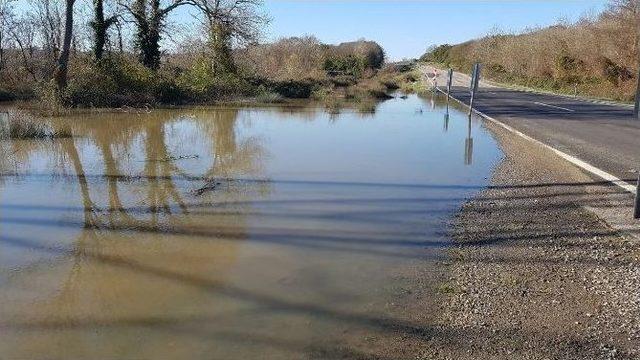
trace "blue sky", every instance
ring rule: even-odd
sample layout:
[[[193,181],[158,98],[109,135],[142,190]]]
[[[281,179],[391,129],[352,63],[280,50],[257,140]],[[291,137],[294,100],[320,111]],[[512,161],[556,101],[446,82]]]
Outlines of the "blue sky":
[[[386,50],[389,58],[393,60],[420,56],[429,45],[445,43],[458,43],[487,34],[493,28],[497,27],[506,31],[520,31],[528,27],[551,25],[561,18],[573,21],[588,13],[597,13],[606,7],[607,1],[599,0],[480,1],[435,1],[329,0],[298,0],[266,0],[266,9],[272,19],[267,35],[268,40],[285,36],[314,35],[325,43],[335,43],[363,38],[378,41]]]

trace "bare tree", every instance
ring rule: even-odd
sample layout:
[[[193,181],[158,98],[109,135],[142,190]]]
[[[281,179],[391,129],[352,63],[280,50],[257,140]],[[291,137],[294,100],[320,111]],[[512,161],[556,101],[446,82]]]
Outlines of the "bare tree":
[[[22,64],[22,68],[27,72],[34,81],[39,81],[36,75],[35,60],[34,58],[35,54],[35,42],[36,32],[34,23],[27,17],[23,17],[14,21],[8,29],[8,33],[14,46],[18,48]]]
[[[5,48],[7,41],[7,36],[8,30],[12,25],[12,9],[11,4],[12,0],[0,0],[0,73],[4,69],[5,63]]]
[[[212,54],[212,69],[214,73],[222,73],[235,72],[235,67],[231,53],[232,42],[247,44],[255,42],[259,37],[261,28],[269,22],[269,18],[259,10],[264,2],[260,0],[189,0],[192,4],[199,8],[205,18],[208,31],[209,48]]]
[[[60,1],[44,0],[33,0],[31,10],[28,14],[32,18],[42,44],[42,49],[48,57],[52,66],[59,59],[61,46],[63,35],[63,16],[64,11]]]
[[[54,79],[59,91],[64,89],[67,85],[68,62],[69,58],[72,37],[73,35],[73,8],[76,0],[66,0],[65,19],[65,25],[63,43],[62,48],[55,73],[54,74]]]

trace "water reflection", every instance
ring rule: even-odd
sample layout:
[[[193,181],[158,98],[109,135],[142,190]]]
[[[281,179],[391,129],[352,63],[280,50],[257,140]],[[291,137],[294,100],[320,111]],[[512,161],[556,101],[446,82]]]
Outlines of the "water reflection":
[[[413,97],[385,102],[363,122],[362,115],[349,110],[331,115],[316,107],[181,109],[139,114],[97,113],[47,120],[51,126],[74,137],[42,141],[0,141],[5,156],[0,161],[0,325],[0,358],[277,358],[370,357],[371,353],[394,352],[412,338],[429,324],[406,321],[415,317],[389,305],[420,277],[421,286],[429,287],[428,274],[439,248],[447,244],[442,225],[466,197],[481,187],[499,153],[491,136],[476,129],[476,160],[466,168],[460,161],[460,140],[471,137],[463,117],[453,111],[447,137],[439,131],[439,100],[435,98],[437,112],[429,112],[429,101]],[[361,340],[368,336],[378,339],[375,343]]]
[[[447,108],[447,112],[444,114],[443,131],[444,132],[446,133],[448,131],[449,123],[449,115],[448,110]]]
[[[468,122],[467,131],[467,135],[465,139],[465,152],[464,161],[465,165],[471,165],[473,161],[473,139],[471,136],[472,123],[472,119],[469,115]]]

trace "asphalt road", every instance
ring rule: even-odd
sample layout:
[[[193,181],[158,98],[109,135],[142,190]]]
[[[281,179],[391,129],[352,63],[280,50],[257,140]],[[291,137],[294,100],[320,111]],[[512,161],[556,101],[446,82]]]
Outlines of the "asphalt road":
[[[477,93],[474,102],[474,108],[542,142],[591,164],[630,183],[635,183],[640,162],[640,120],[633,118],[633,109],[627,106],[601,103],[561,96],[541,94],[493,87],[481,87]],[[451,92],[453,97],[468,105],[470,96],[467,86],[453,86]]]

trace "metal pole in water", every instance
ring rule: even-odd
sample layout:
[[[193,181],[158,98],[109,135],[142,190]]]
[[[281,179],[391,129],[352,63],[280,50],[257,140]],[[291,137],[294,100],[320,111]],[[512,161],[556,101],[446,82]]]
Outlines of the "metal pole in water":
[[[469,88],[470,93],[469,112],[469,117],[472,113],[473,102],[474,96],[473,87],[476,71],[476,64],[474,64],[472,70],[471,79]]]

